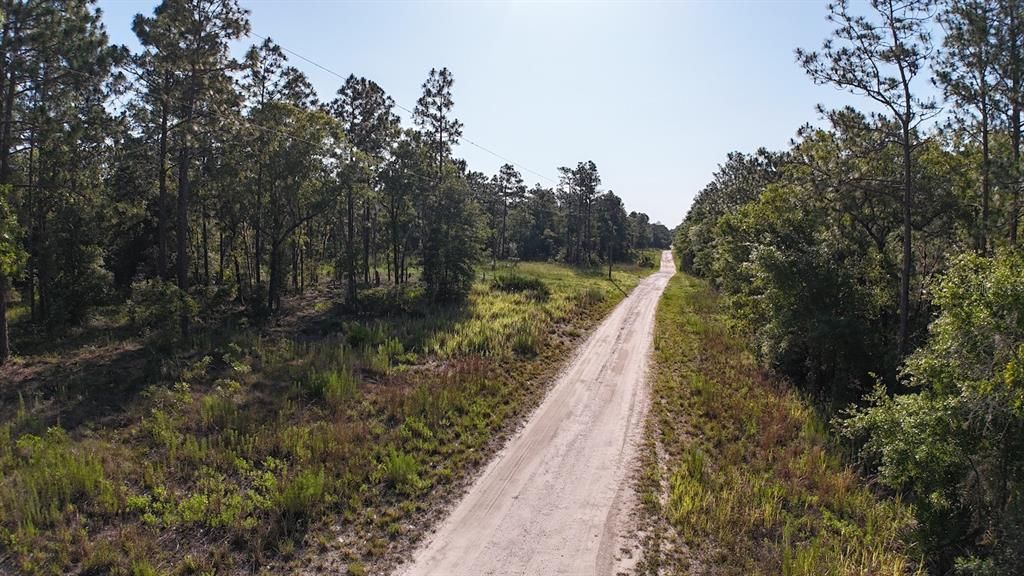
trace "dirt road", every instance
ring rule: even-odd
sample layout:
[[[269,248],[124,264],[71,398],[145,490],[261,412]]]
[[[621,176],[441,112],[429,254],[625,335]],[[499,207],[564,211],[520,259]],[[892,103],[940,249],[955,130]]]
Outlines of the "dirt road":
[[[613,574],[620,530],[629,496],[628,475],[647,405],[647,388],[644,382],[657,302],[674,270],[670,251],[662,254],[661,270],[644,280],[611,313],[585,343],[521,432],[500,452],[433,536],[416,552],[412,564],[397,572],[406,576],[561,575]]]

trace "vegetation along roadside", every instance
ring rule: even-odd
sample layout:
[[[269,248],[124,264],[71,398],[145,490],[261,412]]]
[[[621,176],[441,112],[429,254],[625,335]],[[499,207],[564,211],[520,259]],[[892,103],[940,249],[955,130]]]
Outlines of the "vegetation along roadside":
[[[600,271],[582,271],[558,264],[520,263],[515,268],[481,269],[464,305],[445,307],[426,305],[409,298],[404,312],[357,320],[329,307],[309,323],[327,327],[322,337],[311,338],[309,329],[286,332],[245,329],[221,338],[195,354],[153,358],[147,373],[159,375],[127,404],[114,425],[83,420],[68,430],[49,421],[44,387],[23,397],[15,413],[0,428],[0,536],[3,540],[2,566],[25,574],[98,573],[188,573],[335,571],[357,574],[384,570],[418,539],[435,514],[494,452],[521,417],[535,405],[578,340],[653,267],[628,267],[614,271],[614,284]],[[31,371],[34,358],[18,358],[19,366]],[[89,393],[72,385],[69,396]],[[74,404],[74,397],[59,397],[58,402]]]
[[[643,554],[639,573],[824,575],[829,574],[921,574],[921,564],[914,547],[906,543],[915,523],[910,508],[896,499],[881,497],[863,485],[859,476],[836,456],[823,423],[809,403],[784,381],[766,374],[754,359],[745,338],[732,329],[727,310],[704,281],[679,273],[670,283],[658,308],[651,381],[653,398],[638,479]]]

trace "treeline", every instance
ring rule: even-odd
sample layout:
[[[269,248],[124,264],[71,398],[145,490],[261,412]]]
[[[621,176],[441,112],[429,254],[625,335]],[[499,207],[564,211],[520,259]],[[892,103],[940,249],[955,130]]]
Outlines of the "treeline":
[[[507,164],[494,177],[472,171],[452,153],[462,134],[462,123],[454,116],[453,76],[447,69],[431,70],[413,112],[414,128],[401,127],[393,99],[371,80],[349,76],[331,100],[321,100],[304,74],[289,63],[282,47],[267,39],[251,47],[240,61],[231,56],[230,45],[250,34],[247,12],[233,0],[168,0],[131,24],[143,48],[139,54],[109,43],[94,2],[82,0],[3,1],[0,52],[0,364],[10,356],[6,308],[13,299],[25,303],[31,322],[52,332],[81,322],[94,305],[125,300],[137,294],[157,295],[179,318],[181,335],[189,332],[196,298],[215,295],[242,303],[262,315],[279,310],[282,296],[330,281],[344,282],[348,305],[357,308],[361,289],[371,285],[423,285],[429,298],[454,300],[467,293],[477,262],[487,259],[557,259],[582,266],[629,258],[635,249],[669,246],[670,231],[642,214],[626,213],[619,196],[601,189],[597,168],[591,161],[561,170],[558,185],[527,188],[515,167]]]
[[[674,242],[684,269],[707,279],[726,296],[749,331],[764,362],[795,380],[838,416],[836,424],[858,450],[865,468],[912,501],[918,520],[917,539],[933,574],[1020,574],[1024,564],[1024,257],[1018,244],[1021,209],[1021,111],[1024,104],[1024,5],[1017,0],[873,1],[862,6],[839,0],[828,7],[834,32],[819,51],[797,50],[797,60],[814,82],[848,90],[869,100],[871,113],[851,108],[824,110],[825,128],[802,127],[789,150],[731,154],[697,197]],[[941,91],[943,103],[923,97],[928,76]]]

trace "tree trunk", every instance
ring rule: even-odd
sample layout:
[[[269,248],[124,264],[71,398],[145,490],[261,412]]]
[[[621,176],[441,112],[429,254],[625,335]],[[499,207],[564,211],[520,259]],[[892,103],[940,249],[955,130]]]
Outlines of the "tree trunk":
[[[990,211],[991,179],[990,144],[989,140],[988,109],[983,91],[983,99],[981,113],[982,165],[982,211],[978,250],[981,255],[986,255],[988,251],[988,242]]]
[[[500,258],[505,261],[506,258],[506,235],[507,213],[507,203],[503,197],[502,208],[502,219],[500,241]]]
[[[1014,180],[1012,188],[1013,193],[1010,220],[1010,228],[1009,241],[1011,246],[1016,247],[1018,239],[1018,224],[1021,211],[1021,147],[1021,116],[1020,103],[1015,101],[1012,106],[1011,119],[1012,150],[1013,158],[1013,174]]]
[[[159,184],[158,205],[158,248],[157,277],[166,278],[168,271],[168,202],[167,179],[168,117],[169,113],[166,101],[161,102],[161,114],[158,161],[159,167],[158,180]]]
[[[613,259],[612,250],[612,243],[609,239],[608,248],[608,279],[612,281],[612,257]]]
[[[370,224],[371,214],[369,201],[368,197],[364,208],[362,237],[363,247],[363,268],[364,284],[370,285]]]
[[[12,143],[13,110],[14,110],[15,95],[17,91],[16,72],[12,64],[10,69],[6,71],[7,77],[1,79],[6,81],[3,98],[3,124],[0,130],[0,184],[7,184],[11,183],[10,151]],[[18,45],[19,28],[16,22],[11,33],[12,38],[11,45]],[[5,22],[3,37],[6,46],[8,27]],[[0,58],[1,61],[7,58]]]
[[[43,247],[43,240],[48,233],[47,218],[48,207],[40,205],[38,199],[32,199],[32,212],[34,240],[31,246],[32,251],[29,255],[30,261],[34,263],[38,284],[38,321],[43,322],[49,318],[50,306],[50,290],[52,274],[52,268],[51,259]],[[43,175],[41,166],[40,177],[40,182],[47,184],[53,181],[53,169],[49,170],[49,176]],[[34,193],[34,188],[30,190]]]
[[[345,250],[346,258],[347,303],[351,306],[355,305],[358,297],[356,282],[355,257],[354,199],[353,184],[351,183],[347,186],[346,195],[347,216],[346,229],[346,237],[347,241]]]
[[[10,346],[7,313],[8,306],[7,302],[9,295],[8,284],[8,280],[2,272],[0,272],[0,366],[6,363],[10,356]]]
[[[224,272],[225,258],[225,241],[224,234],[222,229],[218,229],[218,260],[217,283],[219,285],[223,285],[225,276]]]
[[[899,302],[899,351],[901,358],[909,352],[909,303],[910,281],[912,266],[912,178],[910,131],[908,120],[903,120],[902,125],[903,171],[903,196],[902,201],[903,223],[902,256]]]
[[[238,302],[244,304],[245,302],[245,290],[243,290],[243,286],[239,280],[240,276],[240,264],[237,255],[232,251],[232,257],[234,270],[236,278],[237,296]]]
[[[585,250],[586,264],[588,268],[593,265],[591,256],[592,248],[592,211],[592,202],[588,199],[585,205],[585,210],[584,221],[586,233],[584,241],[585,241]]]
[[[293,236],[290,241],[291,251],[292,281],[292,286],[295,291],[298,291],[300,287],[299,275],[301,271],[301,267],[299,253],[299,245],[298,247],[299,240]]]
[[[0,130],[0,184],[9,184],[11,180],[10,153],[11,145],[11,129],[13,118],[14,96],[16,87],[14,66],[10,69],[0,71],[0,82],[4,82],[2,102],[3,108],[2,112],[3,124]],[[9,279],[0,270],[0,366],[6,363],[10,356],[10,342],[7,315],[9,292]],[[6,47],[10,30],[10,19],[5,19],[2,36],[4,46]],[[0,68],[7,60],[6,55],[0,54]],[[17,36],[17,25],[12,35]],[[33,190],[30,185],[29,194]]]
[[[202,242],[203,266],[204,286],[209,286],[210,282],[210,270],[209,247],[208,217],[204,202],[202,209]]]
[[[1019,53],[1021,48],[1018,44],[1018,31],[1020,24],[1017,7],[1013,4],[1010,14],[1009,28],[1011,41],[1007,52],[1012,59],[1010,75],[1011,93],[1011,103],[1010,125],[1012,148],[1012,165],[1011,174],[1013,182],[1011,187],[1012,193],[1011,210],[1009,226],[1009,242],[1012,247],[1017,246],[1018,228],[1018,220],[1020,216],[1021,208],[1020,190],[1021,186],[1021,112],[1022,85],[1021,70],[1022,57]]]
[[[253,289],[253,279],[252,260],[250,257],[252,253],[250,249],[249,234],[244,232],[241,234],[242,246],[242,253],[245,263],[246,269],[244,289],[247,294],[251,293]],[[242,290],[241,277],[236,274],[236,280],[239,284],[240,291]]]
[[[276,241],[271,244],[269,267],[269,271],[267,304],[269,311],[273,312],[277,310],[277,305],[279,301],[278,293],[280,289],[280,250],[279,245]]]
[[[188,246],[188,212],[190,197],[189,165],[190,161],[188,138],[188,133],[191,123],[191,106],[187,106],[186,117],[189,119],[184,128],[186,132],[182,136],[182,141],[179,152],[179,181],[177,203],[176,242],[177,256],[176,268],[177,284],[182,291],[187,293],[189,288],[188,269],[189,265]],[[187,338],[190,330],[190,320],[186,312],[181,314],[180,321],[181,333],[183,338]]]
[[[189,246],[189,258],[192,268],[190,281],[194,280],[198,282],[202,282],[202,275],[200,266],[201,262],[200,256],[202,249],[201,245],[202,241],[201,226],[199,233],[190,229],[189,234],[190,241]]]
[[[254,226],[254,265],[253,270],[254,284],[259,285],[261,281],[262,232],[262,196],[263,164],[261,160],[257,167],[256,196],[256,210]]]
[[[390,213],[391,217],[391,226],[392,260],[393,258],[395,284],[402,284],[400,261],[400,238],[397,220],[397,209],[394,200],[392,200]]]
[[[29,201],[30,213],[34,210],[35,200],[35,165],[34,161],[35,145],[35,133],[33,129],[30,133],[30,140],[28,166],[28,184],[27,193]],[[29,300],[30,318],[34,321],[38,321],[35,293],[35,278],[34,267],[35,263],[30,259],[27,272],[27,289]],[[33,254],[39,242],[38,232],[33,222],[29,236],[28,249],[29,254]]]

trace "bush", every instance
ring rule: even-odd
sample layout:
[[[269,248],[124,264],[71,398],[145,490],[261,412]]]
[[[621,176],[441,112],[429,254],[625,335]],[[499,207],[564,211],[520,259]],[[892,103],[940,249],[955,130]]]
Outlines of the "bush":
[[[537,300],[546,300],[550,295],[550,290],[546,284],[539,278],[521,275],[514,273],[496,276],[491,283],[492,288],[499,291],[510,293],[523,293]]]
[[[890,487],[913,492],[924,550],[940,574],[956,569],[959,574],[1017,573],[1024,562],[1024,503],[1018,496],[1024,492],[1024,312],[1024,255],[1008,253],[990,259],[970,254],[959,257],[934,290],[934,301],[942,310],[929,329],[929,340],[907,360],[904,373],[919,393],[888,397],[880,386],[868,398],[870,407],[850,411],[842,429],[847,436],[866,440],[861,455],[877,467],[880,480]]]
[[[450,179],[438,189],[428,194],[425,203],[432,216],[426,219],[423,231],[422,277],[430,297],[436,301],[461,301],[469,294],[475,274],[474,266],[479,253],[482,236],[479,224],[482,215],[463,179]]]
[[[279,511],[288,524],[292,524],[311,515],[323,504],[326,493],[327,480],[323,469],[305,470],[299,473],[286,483],[279,495],[277,503]]]
[[[655,268],[656,264],[654,259],[652,255],[648,252],[642,252],[636,262],[638,267],[645,268]]]
[[[413,456],[399,451],[392,447],[385,456],[381,466],[384,478],[389,485],[400,493],[410,495],[420,490],[423,486],[423,482],[419,476],[419,465]]]
[[[44,320],[48,327],[57,328],[81,323],[87,316],[92,307],[108,299],[114,276],[104,267],[104,250],[101,244],[98,227],[87,221],[75,206],[76,202],[59,202],[56,212],[46,225],[48,229],[36,247],[36,261],[41,277],[47,277],[46,304],[43,309]]]
[[[129,306],[129,316],[133,326],[150,334],[154,344],[160,347],[172,346],[181,340],[180,319],[184,314],[193,319],[198,309],[195,301],[185,292],[172,283],[156,279],[137,282],[132,285],[132,295]]]
[[[71,445],[65,432],[59,428],[50,428],[43,437],[28,434],[21,436],[16,443],[13,470],[4,470],[4,482],[0,483],[0,517],[4,530],[34,533],[37,528],[51,526],[74,504],[92,504],[101,512],[109,512],[117,508],[112,485],[107,480],[100,460],[94,455]]]
[[[358,381],[350,369],[341,369],[317,374],[313,378],[313,387],[321,398],[330,405],[336,407],[340,406],[342,402],[353,397],[357,391]]]

